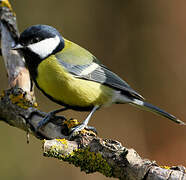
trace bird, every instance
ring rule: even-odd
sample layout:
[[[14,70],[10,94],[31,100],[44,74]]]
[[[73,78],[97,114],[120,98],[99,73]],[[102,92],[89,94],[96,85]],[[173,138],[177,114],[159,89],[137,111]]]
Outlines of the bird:
[[[71,41],[64,38],[53,26],[39,24],[38,25],[34,25],[27,28],[20,34],[18,41],[13,45],[12,50],[18,50],[23,54],[26,66],[28,68],[31,78],[39,90],[51,100],[58,104],[64,106],[61,109],[52,111],[42,120],[38,124],[38,128],[40,128],[47,124],[50,119],[50,115],[69,109],[80,111],[88,111],[90,112],[84,121],[79,125],[73,128],[72,129],[72,133],[76,134],[88,126],[88,123],[95,111],[102,107],[106,107],[115,104],[130,104],[142,109],[149,111],[167,118],[178,124],[185,125],[185,123],[167,112],[145,101],[142,95],[137,92],[126,82],[104,65],[91,53],[87,50]]]

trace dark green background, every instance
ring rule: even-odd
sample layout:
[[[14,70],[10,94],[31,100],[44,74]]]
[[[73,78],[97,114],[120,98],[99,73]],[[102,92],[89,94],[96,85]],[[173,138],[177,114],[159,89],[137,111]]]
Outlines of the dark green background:
[[[185,109],[186,103],[186,69],[186,1],[182,0],[178,1],[172,0],[129,0],[63,0],[34,0],[30,1],[12,0],[11,2],[17,15],[18,23],[20,31],[33,24],[47,24],[56,27],[66,38],[75,42],[88,49],[103,63],[123,78],[135,89],[145,97],[150,102],[161,107],[175,115],[186,122],[186,113]],[[151,160],[156,160],[159,165],[177,165],[181,164],[186,166],[186,127],[182,127],[166,119],[147,112],[142,111],[128,105],[112,105],[111,107],[98,111],[90,121],[90,125],[95,126],[98,131],[100,136],[115,139],[121,142],[124,146],[135,148],[140,155]],[[108,179],[98,173],[87,175],[71,165],[54,159],[46,158],[42,156],[41,142],[32,136],[31,141],[29,145],[26,144],[26,133],[10,126],[0,121],[0,179],[6,180],[61,179],[77,179],[99,180]],[[44,111],[49,111],[59,106],[51,102],[36,90],[36,94],[40,109]],[[8,87],[5,68],[2,59],[0,59],[0,91]],[[86,117],[86,113],[68,111],[64,114],[68,117],[74,117],[82,120]]]

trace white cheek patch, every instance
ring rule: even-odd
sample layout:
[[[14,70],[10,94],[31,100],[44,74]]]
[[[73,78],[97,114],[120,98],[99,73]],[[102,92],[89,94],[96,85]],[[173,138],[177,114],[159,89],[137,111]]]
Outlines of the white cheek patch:
[[[33,52],[38,55],[42,58],[44,58],[51,54],[59,44],[60,42],[60,38],[57,36],[53,37],[55,38],[49,38],[33,44],[29,45],[28,48]]]

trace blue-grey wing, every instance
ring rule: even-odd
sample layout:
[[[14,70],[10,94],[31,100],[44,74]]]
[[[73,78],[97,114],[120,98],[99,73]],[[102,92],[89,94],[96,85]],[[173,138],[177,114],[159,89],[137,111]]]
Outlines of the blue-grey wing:
[[[58,59],[59,62],[66,70],[77,78],[85,79],[91,81],[97,82],[108,86],[121,91],[123,94],[127,94],[139,99],[144,99],[140,94],[135,91],[123,80],[117,75],[108,69],[108,68],[101,64],[95,59],[90,63],[88,64],[80,65],[76,65],[67,63],[61,59]]]

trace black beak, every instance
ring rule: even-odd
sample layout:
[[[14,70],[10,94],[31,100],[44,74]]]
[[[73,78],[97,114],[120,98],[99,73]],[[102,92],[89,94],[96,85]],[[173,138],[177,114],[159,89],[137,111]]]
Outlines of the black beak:
[[[24,48],[21,44],[15,44],[12,48],[12,50],[18,50]]]

